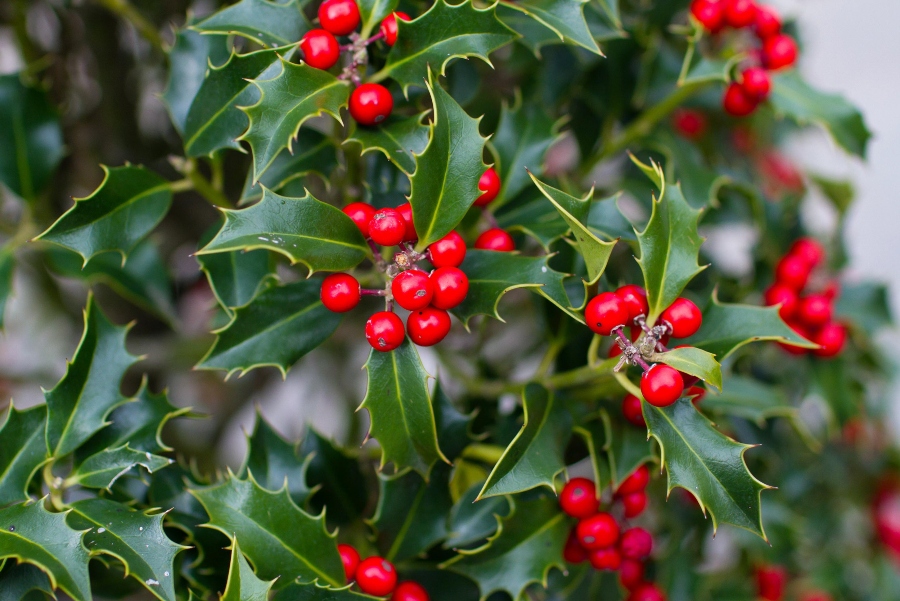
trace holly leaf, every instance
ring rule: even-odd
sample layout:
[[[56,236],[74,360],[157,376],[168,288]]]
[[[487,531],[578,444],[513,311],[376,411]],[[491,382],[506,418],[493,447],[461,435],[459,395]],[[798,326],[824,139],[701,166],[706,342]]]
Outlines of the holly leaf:
[[[232,554],[227,583],[224,591],[219,601],[267,601],[275,580],[264,581],[257,577],[241,552],[239,546],[238,539],[234,538],[232,545]]]
[[[393,462],[396,472],[408,467],[420,473],[427,480],[432,467],[438,460],[447,461],[439,449],[433,410],[427,384],[428,376],[414,347],[408,339],[394,351],[382,352],[372,349],[365,367],[368,375],[368,385],[365,398],[360,408],[368,410],[370,417],[370,430],[369,435],[377,439],[382,448],[381,469],[389,462]]]
[[[621,22],[619,6],[619,0],[598,0],[597,3],[605,16],[615,27],[621,29]]]
[[[476,8],[471,0],[452,5],[443,0],[437,0],[427,12],[411,21],[398,20],[398,38],[388,55],[386,65],[369,79],[378,82],[390,78],[398,82],[405,92],[413,85],[421,86],[425,77],[432,69],[440,76],[444,75],[447,64],[455,58],[476,57],[491,65],[488,54],[513,41],[517,35],[496,17],[494,5],[481,10]]]
[[[503,2],[503,6],[522,12],[553,32],[561,41],[571,45],[579,46],[598,55],[603,55],[592,35],[585,20],[584,13],[584,6],[589,0],[519,0]]]
[[[306,472],[309,465],[310,457],[301,462],[297,455],[296,445],[288,442],[275,431],[257,410],[256,421],[253,433],[247,437],[248,443],[248,453],[243,466],[239,472],[241,477],[245,477],[247,473],[252,473],[255,480],[268,490],[279,491],[286,487],[292,499],[297,505],[302,507],[311,493],[306,483]]]
[[[258,181],[254,184],[252,172],[248,172],[241,195],[240,204],[247,204],[251,201],[263,198],[263,187],[276,192],[282,191],[286,186],[310,173],[318,173],[325,177],[337,163],[334,143],[328,136],[309,128],[301,128],[296,135],[296,153],[283,149]]]
[[[513,206],[508,204],[504,205],[495,216],[500,227],[507,230],[517,230],[537,240],[547,252],[553,243],[564,236],[570,228],[557,211],[542,197],[537,197],[524,203],[517,203]]]
[[[452,461],[457,458],[471,441],[470,430],[473,415],[465,415],[459,411],[446,393],[440,379],[436,381],[433,397],[433,407],[439,446],[446,457]]]
[[[357,0],[357,3],[361,18],[361,25],[360,38],[367,39],[379,26],[383,19],[395,11],[398,5],[398,0]]]
[[[588,228],[586,224],[593,198],[593,189],[580,199],[545,184],[529,172],[530,177],[541,192],[554,206],[568,225],[575,238],[575,246],[584,259],[588,275],[587,283],[591,285],[597,282],[605,270],[610,256],[617,241],[608,242],[601,240]]]
[[[32,565],[23,563],[14,565],[10,564],[3,568],[4,561],[0,561],[0,588],[3,592],[3,601],[26,601],[35,597],[28,594],[38,590],[48,596],[53,597],[53,588],[47,575],[38,568]]]
[[[262,201],[248,208],[237,210],[224,210],[225,222],[217,234],[197,255],[244,250],[265,249],[277,252],[289,258],[292,263],[301,263],[309,269],[310,273],[321,270],[340,271],[351,269],[361,262],[369,253],[368,247],[358,228],[340,209],[316,199],[308,193],[302,198],[283,197],[265,189]]]
[[[326,310],[320,299],[320,281],[305,280],[281,286],[271,283],[247,304],[236,309],[230,322],[224,327],[215,331],[216,341],[198,365],[196,369],[223,370],[227,372],[226,378],[237,372],[243,373],[259,367],[268,366],[278,368],[284,378],[292,365],[331,336],[341,322],[343,315]]]
[[[804,81],[796,71],[774,76],[772,91],[769,100],[776,112],[792,119],[800,125],[815,124],[822,126],[829,132],[836,143],[850,153],[865,158],[868,144],[871,134],[860,111],[843,97],[839,95],[824,93],[814,88]]]
[[[587,446],[595,483],[599,491],[612,484],[613,479],[613,469],[611,463],[611,421],[608,414],[604,409],[579,421],[577,425],[573,428],[573,432],[581,436]]]
[[[269,251],[262,250],[244,251],[238,250],[199,255],[196,257],[201,269],[205,274],[212,290],[219,304],[229,315],[233,315],[233,309],[245,305],[261,292],[265,284],[276,279],[275,266]]]
[[[107,555],[120,559],[125,568],[126,576],[131,575],[156,597],[164,601],[176,601],[174,559],[179,552],[187,548],[175,543],[166,536],[163,527],[164,513],[149,515],[112,500],[95,498],[74,502],[71,506],[72,510],[66,514],[66,523],[76,530],[87,530],[84,541],[92,556]]]
[[[484,145],[486,140],[479,132],[480,119],[472,119],[443,88],[436,84],[429,70],[428,86],[434,109],[434,119],[430,129],[430,139],[424,151],[415,157],[416,169],[410,180],[411,186],[410,201],[416,231],[419,236],[418,248],[423,251],[428,245],[444,236],[457,226],[479,195],[478,182],[486,167],[482,159]],[[433,7],[444,5],[444,0],[439,0]]]
[[[888,287],[881,283],[871,282],[847,283],[842,282],[841,293],[835,304],[835,312],[840,316],[848,318],[872,336],[881,329],[892,325],[894,321],[891,312]]]
[[[310,118],[327,113],[341,123],[340,109],[347,104],[350,92],[348,82],[338,79],[326,71],[314,68],[304,63],[293,64],[280,57],[281,73],[270,79],[256,79],[251,82],[259,89],[260,99],[255,105],[240,108],[249,116],[250,124],[246,132],[238,140],[248,141],[253,153],[253,182],[257,182],[283,149],[293,152],[292,141],[296,139],[301,125]]]
[[[559,510],[558,503],[555,498],[544,497],[529,501],[510,501],[514,508],[508,517],[498,521],[500,526],[495,536],[491,537],[483,547],[469,551],[462,549],[456,557],[445,563],[442,567],[470,578],[478,585],[483,600],[495,591],[505,591],[514,599],[518,599],[524,590],[532,583],[538,583],[547,588],[549,571],[553,568],[564,570],[562,552],[571,524],[565,514]]]
[[[602,238],[613,239],[636,240],[635,232],[631,225],[618,209],[617,202],[621,193],[607,198],[592,202],[587,219],[586,224],[596,235]]]
[[[265,491],[251,476],[242,481],[231,475],[223,484],[189,491],[201,502],[209,517],[208,527],[220,531],[233,540],[240,540],[245,554],[256,568],[257,575],[264,579],[282,578],[279,584],[286,585],[296,578],[307,583],[317,579],[337,588],[344,585],[345,575],[334,537],[325,530],[324,512],[317,517],[309,515],[294,504],[286,488],[276,492]]]
[[[10,404],[4,424],[0,429],[0,506],[29,499],[27,488],[38,468],[44,463],[47,453],[45,434],[47,411],[46,405],[39,405],[20,411]]]
[[[84,460],[66,480],[67,485],[77,484],[83,487],[110,490],[116,481],[137,466],[141,466],[151,473],[170,465],[173,461],[167,458],[144,451],[138,451],[125,445],[117,448],[106,449]]]
[[[774,417],[785,417],[794,418],[797,414],[797,409],[790,405],[784,391],[778,387],[766,385],[753,378],[731,375],[726,381],[722,392],[710,391],[704,396],[701,406],[703,410],[721,414],[730,415],[752,421],[761,427],[767,419]]]
[[[383,153],[386,158],[408,175],[412,174],[416,168],[416,155],[421,155],[428,144],[430,127],[422,123],[422,119],[426,113],[421,113],[411,117],[390,117],[377,127],[365,127],[355,126],[349,137],[345,140],[344,144],[354,143],[360,146],[363,155],[368,152],[379,151]]]
[[[243,0],[225,8],[196,24],[192,28],[203,33],[227,35],[233,34],[248,38],[265,46],[273,47],[282,46],[299,42],[303,35],[312,28],[305,16],[298,1],[277,2],[266,0]]]
[[[554,394],[538,384],[528,384],[523,393],[524,423],[492,470],[477,499],[521,492],[545,485],[553,491],[555,477],[565,469],[564,452],[571,433],[572,418],[564,405],[556,400]]]
[[[48,575],[52,589],[61,589],[75,601],[88,601],[92,599],[88,570],[89,552],[82,543],[84,532],[73,529],[66,524],[66,513],[49,513],[43,506],[43,502],[12,505],[0,511],[0,560],[10,558],[34,565]]]
[[[368,489],[358,461],[310,426],[301,442],[300,455],[307,462],[306,481],[314,490],[311,504],[318,512],[327,506],[329,520],[343,523],[356,521],[367,507]]]
[[[508,517],[512,509],[511,498],[502,495],[483,499],[476,502],[483,484],[479,483],[466,491],[451,509],[448,519],[448,535],[443,547],[448,548],[463,548],[479,542],[495,534],[498,530],[500,518]]]
[[[374,601],[378,598],[352,591],[349,585],[342,588],[335,588],[323,586],[316,582],[308,583],[293,582],[287,587],[277,592],[271,601]]]
[[[721,366],[716,360],[713,354],[698,348],[690,347],[684,347],[670,350],[664,353],[655,353],[648,359],[652,362],[661,362],[689,375],[694,376],[721,390],[722,384]]]
[[[6,305],[12,293],[13,277],[15,266],[15,260],[14,253],[9,249],[0,250],[0,330],[4,329],[4,317]]]
[[[784,323],[778,313],[778,307],[758,307],[749,305],[720,303],[714,295],[703,316],[703,321],[700,329],[683,343],[711,352],[721,362],[739,348],[752,342],[768,340],[772,340],[795,346],[806,348],[816,348],[816,345],[800,336]]]
[[[64,376],[54,388],[44,393],[48,410],[46,436],[47,446],[52,456],[58,458],[73,452],[99,430],[108,425],[106,418],[113,409],[127,401],[120,391],[120,384],[126,370],[138,359],[128,353],[125,347],[125,339],[130,326],[118,327],[109,322],[100,310],[91,295],[84,312],[85,328],[80,342]]]
[[[642,428],[636,427],[628,423],[619,422],[619,426],[611,429],[610,434],[609,457],[610,462],[612,487],[616,488],[629,476],[635,472],[639,467],[653,460],[653,455],[646,431]]]
[[[491,139],[491,145],[498,155],[498,162],[495,167],[501,180],[501,189],[497,198],[492,203],[492,209],[497,209],[528,187],[528,170],[538,175],[543,173],[544,157],[548,149],[558,138],[562,120],[555,121],[537,104],[521,102],[517,108],[511,110],[505,103],[502,107],[495,135]]]
[[[127,165],[122,167],[110,168],[100,165],[104,172],[104,179],[98,188],[88,197],[75,199],[75,204],[52,225],[35,239],[52,243],[76,252],[83,257],[85,266],[94,255],[105,252],[119,252],[124,266],[129,254],[142,239],[154,229],[167,213],[172,201],[172,193],[168,182],[156,174],[142,167]]]
[[[0,155],[0,181],[16,195],[26,200],[33,200],[46,187],[56,167],[64,155],[64,145],[62,131],[57,113],[43,90],[24,85],[19,74],[0,75],[0,145],[4,150]]]

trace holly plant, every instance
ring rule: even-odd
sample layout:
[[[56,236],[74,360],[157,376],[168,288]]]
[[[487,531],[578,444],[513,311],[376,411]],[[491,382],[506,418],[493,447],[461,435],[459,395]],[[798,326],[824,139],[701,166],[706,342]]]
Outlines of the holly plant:
[[[841,225],[853,198],[852,185],[796,163],[779,149],[797,132],[817,128],[851,156],[864,157],[870,134],[859,111],[841,97],[812,88],[795,68],[802,55],[797,25],[756,0],[433,0],[256,0],[152,3],[103,0],[94,3],[20,3],[7,11],[24,69],[0,77],[0,167],[4,218],[0,256],[0,315],[7,306],[6,330],[20,332],[15,353],[34,358],[51,351],[69,328],[83,332],[67,363],[30,371],[4,351],[3,385],[26,400],[7,404],[0,429],[0,599],[92,598],[249,601],[441,601],[603,599],[612,601],[895,600],[900,589],[900,460],[887,435],[885,391],[891,368],[875,337],[891,323],[884,286],[849,278]],[[170,121],[153,142],[134,138],[126,153],[83,153],[85,136],[119,136],[87,118],[88,95],[62,45],[46,52],[44,23],[81,56],[114,24],[128,45],[107,44],[92,63],[107,110],[130,103],[121,61],[161,83],[150,102],[165,103]],[[291,412],[313,418],[314,428],[258,408],[244,448],[225,434],[283,379],[302,389]],[[809,199],[835,218],[828,228],[808,218]],[[92,172],[90,189],[75,165],[111,162]]]

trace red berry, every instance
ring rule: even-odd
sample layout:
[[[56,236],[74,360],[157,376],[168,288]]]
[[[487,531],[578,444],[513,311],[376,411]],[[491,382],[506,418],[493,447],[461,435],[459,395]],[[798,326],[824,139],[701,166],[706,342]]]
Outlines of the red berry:
[[[821,348],[812,351],[816,356],[829,358],[836,356],[842,351],[847,339],[847,331],[845,326],[839,323],[833,322],[822,327],[816,334],[811,337],[812,342],[818,344]]]
[[[648,558],[652,550],[653,542],[651,534],[646,530],[639,527],[634,527],[623,532],[620,540],[619,547],[623,556],[631,559],[642,560]]]
[[[570,532],[563,551],[563,556],[566,561],[570,563],[577,564],[587,560],[588,556],[588,552],[582,547],[577,538],[575,527]]]
[[[595,333],[606,336],[610,335],[613,328],[626,324],[629,319],[629,311],[627,303],[614,293],[604,292],[594,297],[588,302],[584,312],[586,324]]]
[[[389,46],[393,46],[397,40],[398,31],[397,18],[407,22],[411,20],[411,18],[407,13],[396,11],[383,19],[380,25],[380,31],[384,37],[385,43]]]
[[[650,473],[649,468],[645,465],[640,465],[635,471],[622,481],[616,491],[616,495],[621,496],[638,492],[645,490],[650,480]]]
[[[611,358],[622,355],[622,349],[615,342],[610,348],[607,354],[607,358]]]
[[[744,92],[749,97],[761,101],[766,99],[770,93],[771,89],[771,80],[766,70],[758,67],[752,67],[742,71],[742,77],[741,86]]]
[[[415,582],[410,581],[406,581],[399,584],[391,597],[391,601],[429,601],[430,598],[427,592],[422,586]]]
[[[372,347],[379,351],[385,352],[393,350],[401,345],[405,337],[403,322],[395,313],[388,311],[381,311],[373,315],[367,320],[365,328],[366,339]]]
[[[325,70],[329,69],[337,63],[340,54],[339,45],[333,34],[323,29],[313,29],[306,33],[301,40],[299,44],[303,54],[304,61],[312,67]]]
[[[781,601],[784,597],[784,593],[787,582],[787,572],[784,567],[776,565],[758,567],[755,576],[758,597],[762,600],[769,601]]]
[[[404,222],[405,228],[405,234],[402,242],[409,242],[416,241],[418,238],[413,219],[411,204],[407,202],[397,207],[396,210],[401,216]]]
[[[613,293],[623,301],[628,312],[628,318],[632,321],[639,316],[648,314],[648,307],[646,291],[643,287],[637,285],[629,284],[619,288]]]
[[[762,40],[767,39],[780,33],[782,25],[780,17],[773,7],[767,6],[759,6],[756,13],[755,26],[756,35]]]
[[[799,597],[799,601],[833,601],[833,597],[828,593],[823,591],[817,590],[813,590],[811,591],[806,591]]]
[[[455,231],[451,231],[450,233],[433,243],[428,248],[429,259],[435,267],[458,267],[463,261],[465,257],[467,248],[465,243],[461,236]]]
[[[577,518],[586,518],[595,514],[599,507],[599,500],[596,493],[596,488],[594,482],[585,478],[574,478],[567,482],[560,494],[559,501],[561,508],[567,515]]]
[[[702,137],[706,130],[707,124],[705,116],[701,112],[691,109],[677,109],[673,114],[673,125],[675,129],[679,134],[688,139],[696,139]]]
[[[382,597],[391,594],[397,586],[397,572],[393,565],[382,557],[374,556],[361,561],[356,573],[356,581],[360,589],[367,594]]]
[[[797,318],[806,325],[814,329],[822,326],[831,321],[832,315],[832,305],[830,299],[822,295],[815,294],[804,297],[800,300],[797,312]]]
[[[411,312],[407,320],[407,330],[412,341],[419,346],[432,346],[443,340],[449,332],[451,327],[451,320],[447,311],[431,307],[427,307],[423,309]]]
[[[349,101],[349,110],[352,117],[361,125],[372,126],[384,121],[392,112],[394,101],[389,91],[382,85],[375,83],[364,83],[352,91]]]
[[[792,66],[796,61],[798,51],[796,43],[793,38],[785,34],[779,34],[769,38],[764,41],[762,53],[763,61],[765,67],[771,70],[777,70],[783,68]]]
[[[841,287],[840,282],[833,280],[829,280],[826,285],[820,294],[833,301],[840,297]]]
[[[787,325],[798,335],[808,340],[812,340],[812,334],[803,325],[796,322],[787,322]],[[781,348],[790,354],[795,355],[803,355],[811,352],[810,349],[805,348],[782,343],[778,343]]]
[[[753,0],[724,0],[724,15],[725,23],[734,28],[744,28],[754,24],[756,19],[757,6]]]
[[[666,601],[666,596],[655,584],[649,583],[644,583],[634,589],[628,597],[626,601]]]
[[[620,582],[625,589],[631,591],[643,584],[644,570],[644,566],[643,562],[631,559],[624,558],[619,572],[619,578]]]
[[[718,32],[724,24],[724,18],[723,3],[718,0],[694,0],[691,5],[690,10],[694,18],[708,31],[714,33]]]
[[[642,514],[646,507],[648,502],[648,497],[645,491],[639,491],[641,492],[632,493],[622,496],[621,499],[623,505],[625,517],[629,519],[637,517]]]
[[[802,291],[806,285],[810,274],[811,269],[806,260],[801,257],[793,255],[787,255],[780,260],[776,266],[775,273],[775,278],[777,282],[798,292]]]
[[[331,311],[339,313],[350,311],[357,306],[361,299],[361,291],[359,281],[350,274],[342,273],[333,273],[323,279],[320,295],[323,305]]]
[[[729,114],[736,117],[744,117],[754,112],[758,105],[758,101],[754,98],[747,95],[742,86],[736,82],[732,82],[726,89],[723,99],[723,108]]]
[[[403,308],[412,312],[427,307],[431,302],[434,291],[434,286],[427,273],[418,269],[409,269],[398,274],[391,282],[391,291],[395,301]]]
[[[377,211],[370,222],[368,233],[372,240],[377,244],[384,246],[394,246],[403,241],[405,234],[405,223],[399,212],[394,209],[386,208]]]
[[[640,386],[642,394],[649,403],[657,407],[665,407],[674,403],[681,397],[684,387],[683,381],[679,372],[670,366],[663,364],[653,364],[641,377],[641,382]]]
[[[368,204],[363,202],[355,202],[348,205],[342,209],[344,213],[350,217],[360,230],[364,237],[368,238],[369,234],[369,224],[376,212],[375,208]]]
[[[800,257],[808,264],[811,269],[820,264],[825,259],[825,250],[818,242],[810,238],[800,238],[794,242],[788,252],[789,255]]]
[[[775,283],[766,290],[765,295],[765,301],[767,306],[782,305],[779,309],[779,314],[783,320],[790,320],[794,315],[797,309],[799,302],[799,298],[795,290],[782,284]]]
[[[614,517],[610,514],[602,512],[581,520],[576,527],[576,532],[578,540],[584,548],[590,551],[615,545],[619,537],[619,527]]]
[[[705,396],[706,392],[707,392],[705,388],[698,386],[691,386],[687,388],[685,396],[691,397],[692,402],[696,405],[700,403]]]
[[[484,172],[479,181],[478,188],[484,192],[478,197],[474,203],[475,206],[484,207],[494,200],[497,196],[501,187],[501,182],[498,175],[492,166]]]
[[[348,583],[352,581],[360,563],[360,556],[356,549],[350,545],[344,544],[339,544],[338,549],[344,569],[346,580]]]
[[[691,336],[697,332],[702,324],[702,314],[699,308],[691,301],[685,298],[678,298],[660,315],[660,320],[668,323],[671,327],[671,336],[675,338],[686,338]]]
[[[498,228],[493,228],[484,232],[477,238],[474,246],[476,249],[497,251],[500,252],[507,252],[515,250],[515,246],[512,238],[505,230]]]
[[[593,568],[597,570],[608,571],[615,571],[620,568],[622,560],[622,556],[618,549],[614,547],[609,547],[594,550],[590,552],[588,558]]]
[[[431,273],[430,278],[433,283],[434,292],[431,303],[433,307],[445,310],[450,310],[462,303],[467,294],[469,285],[467,275],[456,267],[440,267]]]
[[[627,421],[636,426],[646,428],[646,423],[642,413],[642,406],[639,398],[629,393],[624,398],[622,404],[622,411]],[[617,344],[615,348],[618,348]]]
[[[320,23],[322,27],[335,35],[341,36],[348,35],[356,29],[360,22],[360,13],[357,5],[354,0],[325,0],[320,6],[318,10],[318,15]]]

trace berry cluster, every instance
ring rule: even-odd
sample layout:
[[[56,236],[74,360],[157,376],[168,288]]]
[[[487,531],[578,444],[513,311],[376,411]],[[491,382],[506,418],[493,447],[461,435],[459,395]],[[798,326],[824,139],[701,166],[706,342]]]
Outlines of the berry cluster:
[[[645,529],[638,527],[621,528],[620,522],[611,513],[599,511],[601,503],[594,482],[584,478],[573,478],[564,487],[560,495],[560,506],[564,513],[579,520],[571,532],[564,548],[564,560],[575,564],[587,561],[597,570],[618,571],[621,584],[629,592],[628,601],[665,601],[665,595],[657,586],[645,579],[645,564],[651,553],[653,545],[652,535]],[[649,468],[642,466],[620,484],[613,497],[613,501],[621,503],[625,520],[636,517],[644,511],[647,503],[646,489],[650,478]]]
[[[412,581],[398,582],[398,574],[392,563],[381,557],[375,556],[362,560],[358,552],[353,546],[339,543],[338,548],[348,584],[354,581],[363,593],[378,597],[386,597],[390,595],[391,601],[429,601],[430,597],[425,589],[417,583]]]
[[[774,565],[763,565],[756,569],[755,576],[758,599],[762,601],[783,601],[788,580],[788,574],[784,566]],[[799,601],[833,601],[832,595],[820,590],[808,590],[800,595]]]
[[[780,259],[775,269],[775,282],[765,291],[765,303],[770,306],[780,305],[779,314],[797,333],[817,344],[820,348],[811,350],[787,345],[781,346],[791,354],[804,354],[810,352],[821,357],[834,357],[842,351],[847,337],[847,330],[844,325],[834,320],[833,303],[839,292],[839,286],[834,282],[830,283],[817,293],[804,294],[815,268],[823,262],[825,254],[821,245],[809,238],[801,238],[796,241],[785,256]]]
[[[726,112],[734,116],[742,117],[751,114],[768,96],[771,90],[771,82],[769,71],[774,71],[792,66],[796,62],[798,50],[796,42],[792,37],[782,32],[782,21],[773,8],[759,4],[752,0],[693,0],[690,9],[692,16],[708,31],[715,34],[727,27],[735,29],[752,29],[761,44],[752,54],[754,58],[742,69],[739,81],[732,82],[726,89],[723,99],[723,106]]]

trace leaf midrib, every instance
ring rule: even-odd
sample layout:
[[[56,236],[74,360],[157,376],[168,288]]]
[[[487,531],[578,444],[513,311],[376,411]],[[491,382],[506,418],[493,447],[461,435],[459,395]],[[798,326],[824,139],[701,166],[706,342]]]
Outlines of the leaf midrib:
[[[87,228],[91,228],[99,221],[110,218],[123,209],[132,205],[143,198],[160,192],[169,190],[170,184],[166,182],[152,187],[132,196],[127,200],[114,208],[93,220],[70,229],[66,229],[61,232],[54,232],[52,227],[46,233],[41,235],[42,238],[49,234],[70,234]],[[64,218],[81,203],[96,199],[96,193],[88,197],[77,200],[75,205],[55,223],[62,223]],[[107,184],[108,180],[106,181],[101,189]]]
[[[321,305],[321,301],[317,301],[299,311],[292,313],[261,330],[255,330],[251,337],[245,338],[236,345],[230,347],[226,350],[230,352],[259,337],[268,334],[274,330],[282,327],[286,323],[297,319]],[[236,311],[233,321],[224,328],[217,333],[217,334],[226,332],[237,320],[238,316]],[[204,362],[204,363],[215,355],[211,354]]]

